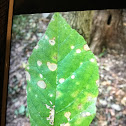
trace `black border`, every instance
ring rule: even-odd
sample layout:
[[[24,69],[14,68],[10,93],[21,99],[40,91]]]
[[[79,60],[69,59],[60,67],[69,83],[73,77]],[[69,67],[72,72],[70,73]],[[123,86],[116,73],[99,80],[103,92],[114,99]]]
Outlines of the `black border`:
[[[15,0],[14,13],[14,15],[23,14],[39,13],[54,12],[59,12],[63,11],[61,12],[70,11],[78,11],[91,10],[95,10],[112,9],[119,9],[124,8],[126,7],[125,2],[124,0],[122,1],[120,0],[120,1],[103,0],[97,1],[99,0],[74,0],[70,1],[66,0],[57,0],[59,1],[54,0],[48,1],[50,0],[21,0],[20,4],[19,6],[18,2],[16,2],[20,0]]]
[[[4,75],[5,59],[6,43],[7,26],[8,18],[8,12],[9,4],[9,0],[0,0],[0,118],[4,116],[4,114],[2,112],[2,98],[4,91],[3,93],[4,79]],[[1,120],[0,123],[1,125]]]
[[[94,10],[113,9],[122,9],[126,8],[126,6],[125,1],[117,1],[103,0],[99,1],[95,0],[85,0],[81,1],[77,0],[70,1],[66,0],[61,1],[37,0],[4,0],[0,0],[0,119],[1,117],[0,122],[1,126],[5,126],[6,108],[7,91],[8,81],[9,62],[10,46],[11,31],[12,23],[12,19],[13,13],[14,15],[25,14],[39,13],[54,12],[58,12],[75,11]],[[14,8],[13,7],[13,1],[14,1]],[[13,8],[14,10],[14,14],[13,12]],[[4,108],[4,112],[3,110]]]

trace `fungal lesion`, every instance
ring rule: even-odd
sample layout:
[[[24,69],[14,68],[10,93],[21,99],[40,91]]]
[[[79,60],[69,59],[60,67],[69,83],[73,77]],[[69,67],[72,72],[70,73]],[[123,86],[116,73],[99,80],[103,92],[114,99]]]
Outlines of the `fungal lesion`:
[[[60,78],[59,81],[60,84],[64,82],[66,80],[64,78]]]
[[[95,62],[95,60],[96,59],[92,58],[91,57],[90,62]]]
[[[53,97],[53,94],[49,94],[49,97]]]
[[[43,75],[41,74],[39,74],[40,78],[43,78]]]
[[[54,55],[53,58],[57,60],[57,55]]]
[[[47,62],[47,67],[48,65],[49,70],[54,71],[57,69],[57,64],[53,63]]]
[[[37,84],[40,88],[45,89],[47,85],[46,84],[43,80],[41,80],[37,82]]]
[[[56,91],[56,99],[61,97],[62,95],[63,94],[59,91]]]
[[[71,112],[66,112],[64,115],[67,119],[69,122],[70,120]],[[68,122],[66,123],[60,124],[60,126],[70,126],[70,123]]]
[[[54,53],[52,56],[52,60],[57,61],[57,53]]]
[[[74,46],[72,44],[71,49],[74,49]]]
[[[88,101],[92,101],[93,97],[89,96],[87,98]]]
[[[50,121],[49,123],[50,125],[54,125],[54,118],[55,108],[54,110],[55,106],[52,106],[52,109],[49,105],[45,104],[46,108],[50,110],[50,112],[48,113],[50,113],[49,117],[45,118]]]
[[[51,105],[53,104],[52,101],[49,101]]]
[[[26,80],[30,81],[31,79],[30,75],[28,71],[25,71],[26,76]]]
[[[77,49],[76,52],[77,53],[81,53],[81,49]]]
[[[74,79],[75,77],[75,75],[71,75],[71,79]]]
[[[65,112],[64,115],[67,119],[69,121],[66,123],[60,124],[60,126],[70,126],[69,120],[70,121],[71,112]]]
[[[85,111],[81,113],[80,116],[83,117],[91,116],[91,113],[89,112],[85,112]]]
[[[80,104],[76,107],[80,110],[82,109],[82,104]]]
[[[65,123],[59,125],[62,126],[70,126],[70,124],[68,123],[65,124]]]
[[[67,119],[69,122],[70,120],[71,112],[66,112],[64,115]]]
[[[96,79],[96,84],[99,88],[100,83],[99,79],[97,81]]]
[[[88,45],[86,43],[83,47],[83,48],[85,51],[89,51],[90,49]]]
[[[45,35],[45,39],[48,39],[48,37],[49,36]]]
[[[39,59],[37,62],[38,67],[39,66],[43,65],[42,64],[42,63]]]
[[[49,42],[52,46],[55,45],[56,41],[55,43],[55,37],[53,37],[53,38],[49,40]]]

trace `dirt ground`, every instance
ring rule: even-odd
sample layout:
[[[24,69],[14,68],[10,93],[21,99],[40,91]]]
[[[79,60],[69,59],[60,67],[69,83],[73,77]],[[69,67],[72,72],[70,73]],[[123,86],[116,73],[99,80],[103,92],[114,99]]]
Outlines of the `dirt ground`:
[[[47,15],[41,14],[35,14],[37,15],[31,14],[33,15],[16,16],[14,17],[13,24],[11,48],[10,65],[9,77],[8,96],[7,108],[6,121],[6,126],[30,126],[27,110],[26,95],[26,85],[25,72],[24,67],[28,59],[31,54],[33,48],[45,32],[45,31],[50,20],[50,17],[47,17]],[[126,69],[126,54],[118,54],[116,51],[112,50],[104,50],[106,51],[102,54],[104,55],[95,56],[98,62],[100,75],[99,88],[99,95],[97,101],[97,111],[96,116],[92,122],[90,126],[125,126],[126,124]]]

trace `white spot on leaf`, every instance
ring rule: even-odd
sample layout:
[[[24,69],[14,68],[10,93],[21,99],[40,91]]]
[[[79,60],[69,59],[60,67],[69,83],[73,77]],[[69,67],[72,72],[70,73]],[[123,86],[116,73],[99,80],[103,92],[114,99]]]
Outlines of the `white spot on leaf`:
[[[46,83],[42,80],[40,81],[38,81],[37,84],[40,88],[45,89],[46,87]]]
[[[30,86],[28,90],[30,93],[31,90]]]
[[[50,94],[50,97],[53,97],[53,94]]]
[[[46,104],[45,104],[47,109],[50,109],[50,106]]]
[[[70,124],[68,123],[65,124],[65,123],[59,125],[62,126],[70,126]]]
[[[60,126],[64,126],[66,124],[64,123],[62,124],[60,124]]]
[[[49,40],[49,42],[52,46],[55,45],[55,36],[54,38]]]
[[[42,64],[42,62],[38,60],[37,63],[38,66],[41,66]]]
[[[47,63],[48,68],[52,71],[55,71],[57,68],[57,64],[48,62]]]
[[[81,53],[81,49],[77,49],[76,52],[77,53]]]
[[[75,75],[73,75],[72,74],[71,79],[74,79],[75,77]]]
[[[70,120],[71,113],[70,112],[66,112],[64,115],[68,120],[69,122]]]
[[[49,36],[45,35],[45,39],[48,39],[48,37]]]
[[[69,125],[71,124],[67,123],[63,126],[71,126]]]
[[[61,92],[60,91],[56,91],[56,98],[60,97],[61,96]]]
[[[83,117],[90,116],[92,114],[89,112],[82,112],[81,115]]]
[[[38,49],[40,47],[37,45],[33,48]]]
[[[71,46],[71,49],[74,49],[74,46]]]
[[[80,66],[81,65],[84,63],[80,62]]]
[[[51,106],[52,104],[52,102],[50,101]]]
[[[94,62],[96,60],[92,58],[92,59],[89,60],[92,62]]]
[[[64,78],[60,78],[59,81],[59,83],[62,83],[66,80]]]
[[[83,46],[85,47],[83,47],[85,51],[89,51],[90,49],[87,44],[85,45]]]
[[[40,78],[43,78],[43,76],[44,75],[40,74]]]
[[[30,79],[30,75],[29,72],[25,71],[26,75],[26,80],[30,81],[31,77]]]
[[[86,115],[85,111],[84,113],[83,111],[81,114],[81,117],[85,117]]]
[[[36,99],[38,96],[36,93],[35,95]]]
[[[96,83],[99,88],[99,86],[100,83],[98,79],[96,82]]]
[[[91,101],[92,99],[92,97],[90,96],[88,96],[88,101]]]
[[[56,20],[52,17],[51,20],[52,21]]]
[[[79,110],[82,109],[82,104],[79,104],[78,107]]]
[[[86,116],[90,116],[91,115],[90,112],[86,112]]]

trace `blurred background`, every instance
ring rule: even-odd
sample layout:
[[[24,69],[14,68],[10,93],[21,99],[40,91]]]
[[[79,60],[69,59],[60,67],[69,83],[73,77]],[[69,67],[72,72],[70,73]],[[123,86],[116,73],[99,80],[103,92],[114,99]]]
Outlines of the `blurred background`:
[[[105,10],[98,10],[82,11],[60,12],[67,21],[71,26],[73,28],[77,30],[85,39],[93,52],[96,56],[99,67],[100,78],[99,83],[99,95],[97,101],[97,111],[96,116],[92,122],[90,126],[125,126],[126,124],[126,63],[126,9],[109,9]],[[12,37],[11,44],[10,67],[9,73],[8,96],[7,102],[6,125],[8,126],[30,126],[27,110],[26,95],[26,89],[25,66],[28,59],[31,54],[33,49],[39,40],[44,34],[49,23],[53,13],[42,13],[38,14],[31,14],[17,15],[13,16]]]

